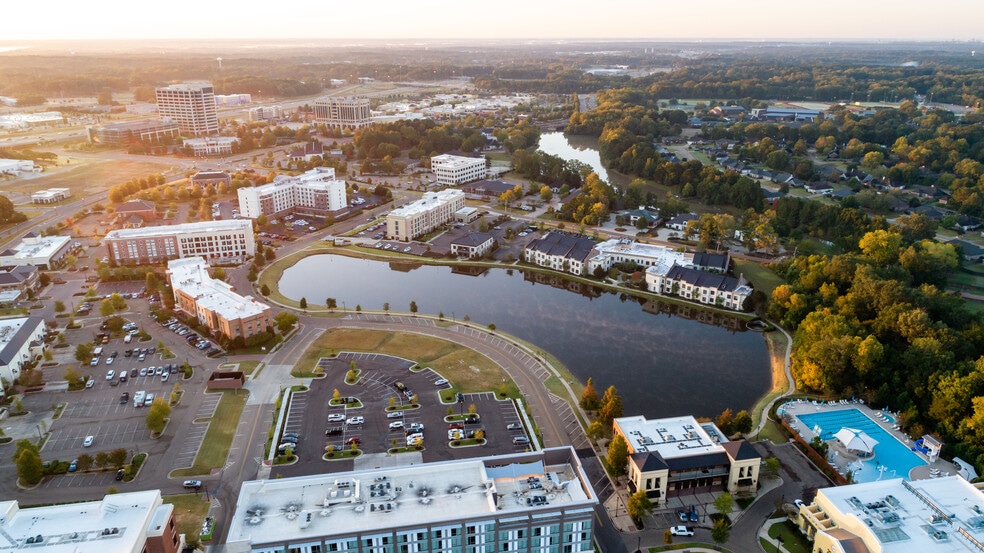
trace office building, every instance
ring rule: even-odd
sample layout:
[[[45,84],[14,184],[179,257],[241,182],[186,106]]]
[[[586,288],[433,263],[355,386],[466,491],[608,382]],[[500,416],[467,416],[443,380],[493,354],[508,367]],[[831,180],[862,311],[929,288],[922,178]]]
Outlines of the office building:
[[[288,551],[298,553],[578,553],[591,551],[597,498],[572,447],[562,447],[537,452],[379,469],[246,482],[242,486],[226,541],[228,553],[270,553]]]
[[[160,263],[173,259],[193,257],[200,257],[217,264],[240,263],[255,254],[255,242],[251,221],[238,219],[198,222],[167,226],[158,226],[112,230],[104,238],[111,260],[118,265],[138,265]]]
[[[819,489],[812,504],[800,506],[797,518],[798,527],[812,539],[812,552],[906,553],[981,552],[984,540],[984,495],[981,483],[973,484],[958,475],[911,481],[893,478],[858,484]]]
[[[125,146],[133,142],[156,142],[167,139],[172,139],[178,137],[180,133],[179,125],[174,120],[166,119],[153,119],[112,123],[87,127],[86,132],[90,142],[114,147]]]
[[[184,548],[184,536],[177,531],[173,505],[163,503],[159,489],[106,495],[102,500],[23,508],[14,500],[0,502],[0,552],[29,551],[35,553],[176,553]]]
[[[32,194],[32,203],[39,204],[49,204],[58,202],[69,198],[72,196],[70,188],[52,188],[50,189],[40,190]]]
[[[323,97],[316,100],[314,104],[316,123],[322,123],[328,126],[343,129],[356,129],[366,127],[372,124],[369,98],[363,97]]]
[[[582,235],[565,233],[560,231],[551,231],[540,238],[531,240],[524,249],[524,260],[530,263],[577,275],[585,274],[587,265],[597,242],[593,239]]]
[[[630,456],[628,465],[630,493],[643,490],[654,504],[665,504],[667,498],[705,492],[756,493],[761,462],[761,457],[747,441],[730,441],[713,422],[700,423],[692,416],[648,420],[643,416],[616,418],[613,424],[614,433],[623,437],[628,444]]]
[[[218,120],[213,86],[209,83],[200,83],[182,83],[156,88],[156,96],[159,113],[162,119],[169,119],[177,123],[182,134],[198,136],[206,136],[218,134]]]
[[[238,142],[238,137],[202,137],[183,140],[183,146],[194,156],[201,157],[232,154],[235,146]]]
[[[246,187],[237,189],[241,216],[254,219],[263,214],[270,218],[274,218],[290,214],[324,217],[347,206],[345,187],[345,181],[335,179],[335,168],[325,167],[316,167],[296,177],[278,176],[271,183],[256,187]]]
[[[434,174],[438,184],[444,186],[455,186],[484,179],[487,173],[485,157],[474,158],[444,154],[431,158],[431,169]]]
[[[387,239],[408,241],[427,233],[453,220],[455,213],[465,206],[465,195],[462,191],[454,189],[449,189],[441,191],[424,193],[421,199],[389,212],[386,219]]]
[[[67,236],[41,236],[32,231],[27,233],[20,242],[12,247],[0,252],[0,266],[17,265],[33,265],[43,269],[52,269],[58,266],[59,264],[70,251],[72,244],[72,239]]]
[[[242,296],[236,293],[228,283],[213,279],[208,275],[208,263],[201,257],[173,260],[168,263],[167,276],[173,291],[175,308],[190,316],[197,318],[198,322],[208,327],[212,334],[217,337],[222,336],[231,340],[238,338],[247,339],[272,327],[273,319],[270,307],[257,301],[250,296]]]
[[[0,267],[0,302],[8,303],[37,292],[40,287],[40,271],[36,266],[26,265],[19,266],[10,266]]]
[[[250,121],[258,121],[275,120],[283,118],[283,106],[275,105],[273,106],[263,106],[251,108],[248,113]]]
[[[9,383],[14,382],[20,375],[24,365],[43,355],[45,329],[43,317],[20,317],[16,318],[0,319],[0,378]]]

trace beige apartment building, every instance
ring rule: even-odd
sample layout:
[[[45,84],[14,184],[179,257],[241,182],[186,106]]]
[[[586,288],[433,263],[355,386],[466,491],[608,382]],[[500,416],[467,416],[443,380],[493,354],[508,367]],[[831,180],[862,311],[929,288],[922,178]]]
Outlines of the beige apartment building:
[[[460,190],[448,189],[437,192],[428,192],[419,200],[390,212],[386,217],[387,238],[393,240],[409,241],[453,220],[455,213],[465,206],[465,194]]]

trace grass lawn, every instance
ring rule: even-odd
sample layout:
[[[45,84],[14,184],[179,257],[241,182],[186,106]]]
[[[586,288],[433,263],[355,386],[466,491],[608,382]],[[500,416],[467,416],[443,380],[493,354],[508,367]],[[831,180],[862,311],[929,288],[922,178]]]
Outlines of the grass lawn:
[[[201,495],[195,493],[164,496],[163,503],[174,505],[174,515],[177,525],[178,533],[184,533],[188,541],[197,543],[203,521],[208,512],[210,502],[203,500]]]
[[[262,362],[249,360],[247,361],[242,361],[235,363],[227,363],[220,366],[222,368],[228,370],[238,370],[243,372],[248,376],[252,376]]]
[[[784,549],[792,553],[809,553],[811,550],[810,544],[801,533],[794,523],[788,520],[771,525],[768,532],[770,537],[775,538],[780,537],[782,541]],[[770,546],[766,546],[765,550],[770,552],[774,549]]]
[[[448,341],[417,334],[358,329],[333,329],[317,339],[295,365],[295,369],[308,370],[322,357],[328,357],[341,351],[368,351],[401,357],[432,368],[451,381],[455,390],[467,393],[489,391],[512,393],[515,389],[504,370],[486,357],[472,350]]]
[[[207,431],[192,467],[172,471],[171,476],[178,477],[209,474],[211,470],[224,466],[244,405],[248,396],[248,392],[244,390],[227,390],[222,392],[222,397],[211,420]]]
[[[771,296],[772,291],[778,286],[784,283],[783,279],[776,274],[769,268],[759,263],[747,260],[735,259],[735,274],[741,274],[752,283],[755,289],[764,292],[767,296]]]

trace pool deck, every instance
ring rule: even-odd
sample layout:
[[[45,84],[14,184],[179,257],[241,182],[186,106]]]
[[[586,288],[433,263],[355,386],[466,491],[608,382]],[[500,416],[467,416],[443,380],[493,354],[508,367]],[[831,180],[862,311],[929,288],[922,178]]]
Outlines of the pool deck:
[[[799,415],[855,409],[863,413],[887,433],[911,450],[913,442],[912,437],[902,431],[897,423],[898,414],[885,411],[896,422],[888,422],[879,416],[883,411],[873,409],[859,401],[845,400],[824,403],[800,399],[787,402],[779,407],[779,412],[793,416],[788,421],[790,426],[808,443],[817,435],[795,416]],[[926,463],[913,468],[907,476],[907,480],[918,480],[956,474],[959,469],[951,463],[941,459],[931,463],[927,455],[917,451],[912,451]],[[831,465],[842,474],[846,474],[849,463],[858,460],[858,456],[848,452],[835,440],[828,440],[830,451],[834,453],[836,461]]]

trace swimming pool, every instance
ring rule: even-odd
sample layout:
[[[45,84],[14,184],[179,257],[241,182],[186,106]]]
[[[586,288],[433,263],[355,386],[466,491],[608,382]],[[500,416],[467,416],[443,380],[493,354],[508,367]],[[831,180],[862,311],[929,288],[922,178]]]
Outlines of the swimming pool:
[[[819,425],[821,438],[825,440],[831,440],[836,432],[845,427],[862,430],[878,442],[873,458],[865,460],[851,462],[846,468],[853,471],[854,482],[871,482],[875,480],[901,477],[908,480],[911,469],[927,464],[922,458],[911,451],[910,447],[900,442],[869,417],[856,408],[796,415],[809,430]],[[836,458],[834,462],[844,469],[844,459]]]

